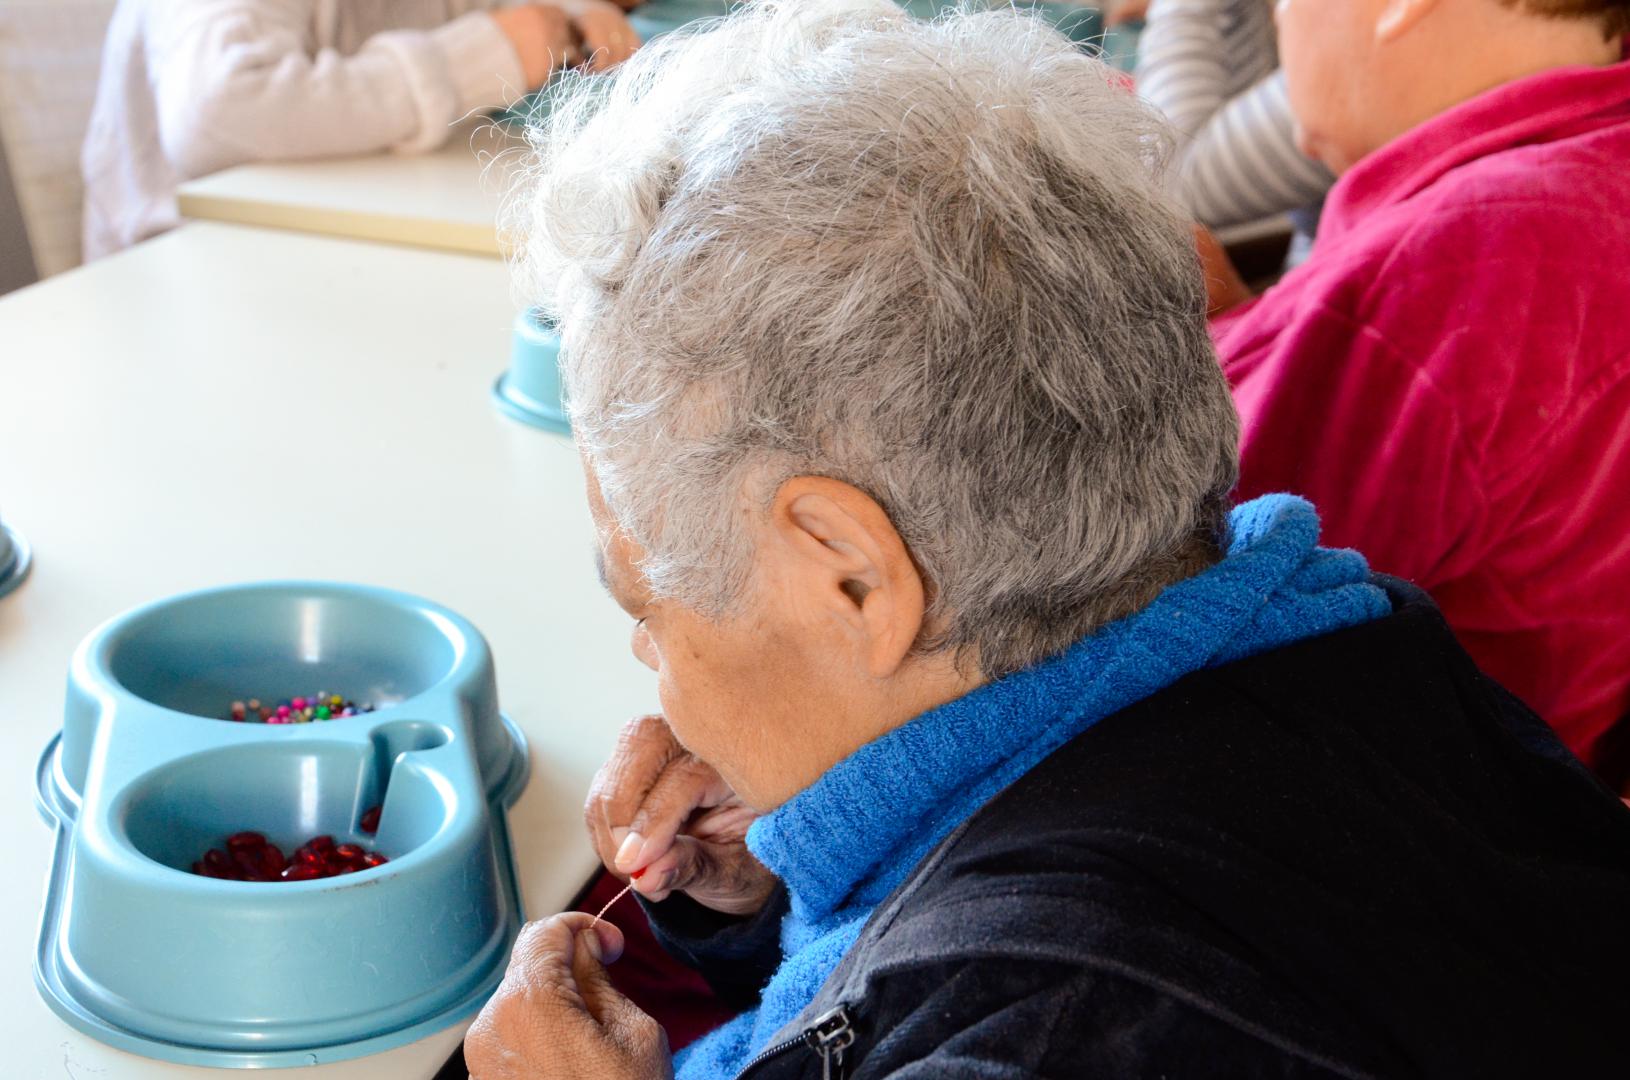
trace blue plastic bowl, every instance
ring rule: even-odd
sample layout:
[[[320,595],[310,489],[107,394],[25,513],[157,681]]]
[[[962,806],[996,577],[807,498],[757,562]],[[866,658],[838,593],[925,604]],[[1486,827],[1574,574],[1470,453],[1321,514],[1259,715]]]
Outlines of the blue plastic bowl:
[[[21,534],[0,521],[0,597],[5,596],[19,586],[27,575],[31,561],[30,549]]]
[[[493,387],[494,404],[506,415],[533,426],[560,433],[570,433],[570,428],[563,402],[558,365],[560,337],[553,327],[535,309],[518,314],[514,323],[509,367]]]
[[[82,644],[72,661],[63,729],[41,758],[36,792],[57,837],[36,960],[36,980],[48,1005],[79,1030],[121,1049],[174,1062],[225,1067],[279,1067],[334,1061],[400,1046],[472,1015],[499,983],[522,915],[505,815],[528,776],[525,740],[498,711],[491,653],[475,627],[447,609],[399,592],[341,584],[269,583],[201,591],[140,608],[103,625]],[[261,832],[287,852],[320,833],[388,855],[387,864],[338,878],[252,884],[191,874],[191,862],[241,829]],[[375,712],[321,723],[269,725],[220,720],[235,697],[290,697],[320,689],[379,706]],[[361,833],[359,817],[376,804],[383,807],[376,834]]]

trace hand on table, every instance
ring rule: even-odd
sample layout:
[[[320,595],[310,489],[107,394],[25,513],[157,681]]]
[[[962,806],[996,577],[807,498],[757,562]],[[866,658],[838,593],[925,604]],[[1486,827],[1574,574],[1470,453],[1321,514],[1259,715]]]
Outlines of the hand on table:
[[[1152,0],[1111,0],[1104,15],[1104,22],[1107,27],[1112,27],[1127,23],[1146,20]]]
[[[590,70],[602,71],[628,58],[639,47],[640,39],[618,5],[607,0],[554,0],[548,3],[534,3],[494,10],[491,15],[519,57],[529,89],[540,87],[556,69],[587,64]]]
[[[744,836],[756,815],[742,803],[718,772],[682,747],[661,715],[639,716],[624,727],[612,756],[595,777],[585,808],[585,819],[592,840],[605,866],[622,879],[633,879],[635,891],[656,902],[679,890],[714,911],[747,916],[760,910],[775,888],[775,878],[747,849]]]
[[[592,915],[569,913],[526,925],[517,941],[504,979],[465,1037],[465,1059],[472,1080],[668,1080],[673,1073],[666,1035],[659,1024],[611,987],[604,964],[616,961],[624,946],[621,932],[605,921],[591,928]]]

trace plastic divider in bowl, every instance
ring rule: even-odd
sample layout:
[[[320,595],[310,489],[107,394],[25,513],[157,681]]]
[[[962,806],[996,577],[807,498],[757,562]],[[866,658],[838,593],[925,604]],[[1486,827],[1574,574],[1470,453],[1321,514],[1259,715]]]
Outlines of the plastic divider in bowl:
[[[338,1060],[403,1044],[473,1014],[497,983],[522,916],[504,814],[527,775],[524,741],[497,709],[490,652],[472,625],[447,610],[406,595],[356,586],[292,583],[229,588],[180,597],[121,616],[87,638],[73,660],[63,734],[48,749],[39,773],[39,801],[59,831],[35,971],[46,1001],[74,1026],[117,1046],[166,1060],[221,1066],[264,1067]],[[303,881],[224,881],[190,872],[203,853],[239,831],[259,832],[288,853],[319,834],[378,851],[387,863],[341,876]],[[286,694],[327,686],[358,701],[370,693],[387,698],[379,711],[318,723],[271,725],[214,720],[250,684]],[[374,805],[383,808],[374,834],[363,832],[361,818]]]

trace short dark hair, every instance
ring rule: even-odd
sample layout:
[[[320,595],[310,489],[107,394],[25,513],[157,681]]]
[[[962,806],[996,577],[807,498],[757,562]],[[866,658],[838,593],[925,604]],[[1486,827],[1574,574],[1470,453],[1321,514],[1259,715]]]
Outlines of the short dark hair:
[[[1563,19],[1596,20],[1601,22],[1605,38],[1609,40],[1630,35],[1630,0],[1500,0],[1505,4],[1540,16]]]

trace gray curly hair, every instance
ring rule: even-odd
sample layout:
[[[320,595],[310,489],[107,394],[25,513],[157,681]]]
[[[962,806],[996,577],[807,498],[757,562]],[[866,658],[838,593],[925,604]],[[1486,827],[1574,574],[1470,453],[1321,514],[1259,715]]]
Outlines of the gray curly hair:
[[[1204,290],[1189,228],[1157,186],[1167,141],[1159,121],[1101,64],[1031,14],[961,8],[922,22],[884,0],[762,0],[711,23],[652,42],[612,76],[570,77],[530,136],[538,158],[509,212],[521,290],[559,321],[571,421],[613,517],[645,553],[640,569],[652,591],[716,618],[737,607],[754,558],[744,520],[793,475],[828,475],[867,491],[887,512],[929,583],[930,617],[918,650],[952,649],[993,677],[1037,663],[1215,559],[1236,470],[1238,421],[1206,331]]]

